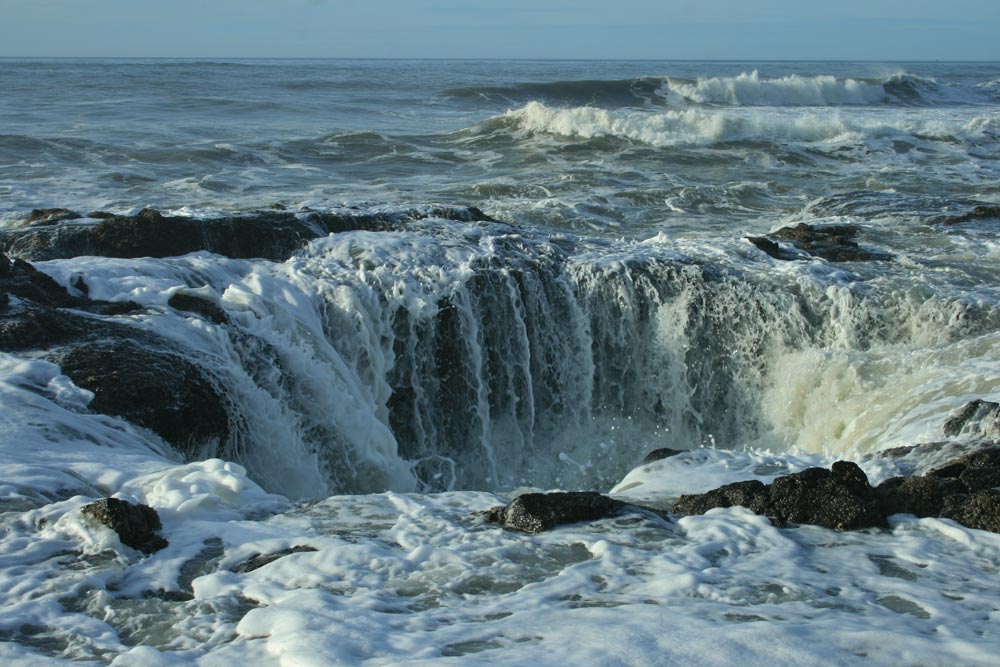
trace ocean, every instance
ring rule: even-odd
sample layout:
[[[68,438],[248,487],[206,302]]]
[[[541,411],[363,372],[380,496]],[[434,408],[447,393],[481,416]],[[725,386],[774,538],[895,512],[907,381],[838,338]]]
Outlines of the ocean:
[[[178,443],[99,404],[43,329],[36,345],[0,353],[0,658],[6,665],[733,665],[995,665],[1000,642],[1000,536],[944,519],[894,515],[889,528],[839,532],[813,526],[779,526],[738,506],[685,517],[627,515],[526,536],[486,524],[478,513],[528,490],[592,490],[663,509],[683,494],[850,460],[875,483],[942,463],[934,454],[896,458],[890,449],[973,437],[943,435],[944,420],[973,399],[1000,401],[1000,217],[1000,92],[1000,63],[299,60],[0,60],[0,234],[45,233],[53,246],[108,219],[156,208],[168,220],[289,216],[319,231],[292,252],[268,259],[213,250],[131,256],[28,250],[22,256],[73,294],[136,308],[85,314],[94,331],[126,331],[204,372],[225,413],[222,435]],[[170,547],[145,557],[81,516],[81,506],[106,495],[147,504],[159,511]],[[298,546],[310,546],[251,572],[234,572],[239,562]],[[211,316],[176,307],[178,293],[212,305]],[[77,212],[76,219],[44,220],[30,212],[58,206]],[[684,453],[640,466],[647,453],[663,447]],[[836,234],[804,240],[801,224]],[[354,221],[332,234],[316,220]]]

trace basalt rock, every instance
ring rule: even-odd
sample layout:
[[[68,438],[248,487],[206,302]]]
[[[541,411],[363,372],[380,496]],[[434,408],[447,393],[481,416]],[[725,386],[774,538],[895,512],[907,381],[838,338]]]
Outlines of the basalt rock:
[[[144,504],[135,505],[126,501],[113,498],[106,498],[84,506],[81,511],[84,515],[114,530],[123,544],[147,554],[151,554],[168,546],[168,541],[155,533],[163,527],[156,510]]]
[[[856,464],[842,461],[834,463],[831,469],[815,468],[776,478],[770,486],[755,480],[726,485],[702,494],[683,495],[674,505],[672,512],[683,515],[700,514],[717,507],[741,506],[768,517],[777,525],[796,524],[812,524],[840,530],[887,526],[887,516],[904,513],[922,517],[940,517],[952,519],[971,528],[1000,532],[1000,446],[987,446],[955,459],[924,475],[896,476],[872,489],[865,474]]]
[[[93,315],[112,315],[128,313],[141,307],[131,302],[101,302],[70,293],[49,276],[21,259],[11,261],[0,253],[0,293],[5,299],[5,307],[0,308],[0,352],[39,354],[60,365],[63,372],[79,386],[94,392],[95,396],[89,407],[96,411],[121,417],[153,431],[187,455],[215,454],[219,445],[229,439],[230,423],[225,400],[217,382],[208,372],[174,349],[171,342],[152,332],[118,321]],[[186,302],[188,308],[199,308],[203,315],[220,317],[206,300]]]
[[[769,507],[769,488],[757,479],[728,484],[703,494],[695,494],[683,495],[675,504],[672,509],[674,513],[682,515],[702,514],[711,509],[738,506],[744,507],[756,513],[767,514]]]
[[[170,297],[167,305],[176,310],[193,313],[217,324],[225,324],[229,322],[229,318],[224,309],[213,301],[203,296],[187,292],[177,292]]]
[[[595,492],[555,492],[551,493],[530,493],[519,496],[506,506],[497,506],[485,512],[487,521],[500,524],[509,530],[531,533],[540,533],[551,529],[558,525],[596,520],[616,515],[629,506],[625,503]]]
[[[37,225],[54,224],[61,221],[78,219],[82,217],[78,212],[69,209],[61,208],[51,208],[49,209],[35,209],[31,211],[26,221],[30,225]]]
[[[889,254],[863,249],[855,240],[861,229],[853,225],[810,225],[804,222],[797,225],[784,227],[764,237],[747,237],[750,242],[773,258],[785,261],[815,257],[834,262],[889,261],[893,258]],[[781,246],[777,241],[785,241],[799,252]]]
[[[96,411],[121,417],[156,433],[180,451],[188,455],[198,455],[207,452],[213,453],[229,438],[230,424],[224,397],[204,370],[181,355],[161,348],[145,346],[131,340],[93,341],[58,351],[49,355],[76,384],[95,393],[89,407]]]
[[[830,470],[815,468],[777,478],[770,486],[754,480],[727,485],[703,494],[682,495],[672,509],[679,514],[699,514],[716,507],[742,506],[756,513],[768,516],[776,525],[797,524],[812,524],[840,530],[888,526],[877,498],[863,471],[854,463],[841,461],[835,463]]]
[[[197,218],[165,215],[153,209],[146,209],[135,215],[114,215],[95,211],[90,220],[71,220],[64,218],[47,225],[0,230],[0,251],[29,260],[47,260],[87,255],[125,258],[178,256],[197,251],[207,251],[237,259],[258,258],[282,262],[311,240],[335,233],[359,230],[380,231],[398,229],[413,221],[433,216],[460,221],[492,221],[490,217],[474,207],[438,207],[410,211],[376,212],[347,210],[342,212],[292,212],[272,210],[215,218]]]
[[[978,205],[968,212],[964,214],[953,216],[948,216],[940,219],[940,224],[951,225],[982,219],[996,219],[1000,218],[1000,206],[994,205]]]

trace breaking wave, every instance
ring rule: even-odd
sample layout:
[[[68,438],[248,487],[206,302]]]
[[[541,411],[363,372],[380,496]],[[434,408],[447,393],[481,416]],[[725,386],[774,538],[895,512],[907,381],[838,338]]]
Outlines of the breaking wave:
[[[896,104],[909,106],[931,104],[934,100],[934,93],[940,89],[935,81],[904,73],[896,74],[881,80],[840,78],[829,75],[810,76],[790,75],[778,78],[763,78],[755,70],[732,77],[716,77],[693,80],[667,78],[661,93],[675,103],[740,106],[823,106]]]
[[[521,108],[507,112],[500,120],[521,131],[587,139],[604,137],[621,139],[656,146],[703,146],[734,142],[757,142],[804,143],[858,141],[875,138],[905,135],[922,140],[955,142],[957,137],[987,132],[992,125],[988,116],[955,126],[936,120],[880,122],[876,120],[850,119],[832,111],[801,113],[760,112],[752,110],[688,109],[653,112],[643,111],[609,110],[591,107],[555,108],[533,101]]]

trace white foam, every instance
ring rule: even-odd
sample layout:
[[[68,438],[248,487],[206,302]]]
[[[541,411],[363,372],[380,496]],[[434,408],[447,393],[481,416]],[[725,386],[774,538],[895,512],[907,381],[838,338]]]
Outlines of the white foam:
[[[670,99],[677,98],[701,104],[748,106],[822,106],[845,105],[875,105],[885,103],[892,99],[882,81],[867,81],[852,79],[839,79],[830,75],[808,76],[792,75],[776,78],[761,78],[757,69],[734,77],[722,77],[700,78],[693,82],[667,78],[660,94]]]
[[[587,139],[612,137],[660,147],[681,146],[709,146],[727,142],[756,141],[802,144],[856,145],[883,139],[904,138],[922,142],[926,140],[952,142],[958,137],[973,141],[991,131],[994,121],[990,116],[980,116],[970,119],[967,114],[914,115],[911,121],[906,114],[898,113],[890,120],[867,113],[855,114],[841,109],[812,109],[807,112],[775,108],[764,111],[751,108],[733,109],[693,109],[658,111],[609,110],[592,107],[557,108],[531,101],[525,107],[507,112],[506,116],[522,131]]]

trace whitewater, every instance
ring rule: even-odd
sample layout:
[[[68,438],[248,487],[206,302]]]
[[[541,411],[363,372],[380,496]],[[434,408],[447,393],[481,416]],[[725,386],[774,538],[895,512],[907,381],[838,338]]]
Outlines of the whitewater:
[[[676,63],[636,62],[35,60],[0,59],[0,242],[6,257],[28,261],[70,299],[59,306],[11,291],[0,311],[0,660],[7,665],[699,665],[994,665],[1000,642],[1000,536],[943,518],[893,514],[887,527],[841,532],[810,525],[780,526],[739,506],[681,517],[667,512],[679,496],[852,460],[875,485],[896,475],[922,474],[997,435],[984,430],[945,434],[944,422],[972,400],[1000,401],[1000,67],[995,63]],[[115,369],[124,349],[162,360],[218,402],[215,431],[174,417],[169,432],[143,417],[153,387],[136,389],[133,409],[108,402],[101,381],[132,387]],[[488,523],[482,513],[527,491],[597,491],[653,509],[524,535]],[[154,507],[169,547],[147,556],[83,515],[81,507],[106,496]],[[177,228],[138,252],[108,251],[107,226],[138,218]],[[800,225],[851,232],[832,252],[780,230]],[[80,371],[80,357],[110,349],[101,368]],[[645,463],[646,454],[665,447],[681,453]],[[272,554],[282,557],[248,571],[247,561]]]

